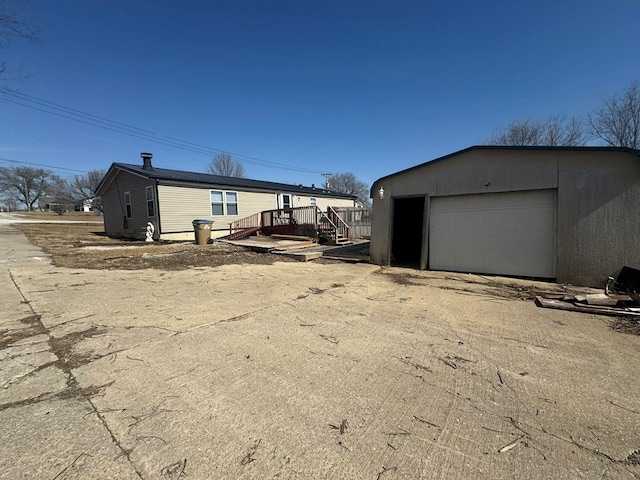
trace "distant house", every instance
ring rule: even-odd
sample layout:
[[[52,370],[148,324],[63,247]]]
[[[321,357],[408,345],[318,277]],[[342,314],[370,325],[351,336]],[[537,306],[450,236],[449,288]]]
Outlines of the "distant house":
[[[372,262],[381,265],[403,265],[422,269],[495,274],[556,279],[560,282],[592,286],[602,285],[607,277],[625,265],[640,268],[640,223],[638,212],[640,201],[640,151],[626,148],[602,147],[536,147],[474,146],[378,179],[372,186],[373,212],[370,253]]]
[[[71,211],[75,211],[77,208],[75,204],[67,200],[53,197],[41,197],[38,201],[38,208],[42,211],[60,212]]]
[[[112,164],[96,191],[96,196],[102,196],[105,231],[107,235],[137,238],[143,238],[149,221],[155,226],[154,238],[165,240],[189,240],[194,238],[192,220],[205,219],[212,221],[212,238],[228,235],[231,223],[266,210],[310,206],[316,206],[322,209],[329,207],[355,207],[356,197],[319,188],[199,173],[152,167],[152,154],[142,153],[143,165],[116,163]]]

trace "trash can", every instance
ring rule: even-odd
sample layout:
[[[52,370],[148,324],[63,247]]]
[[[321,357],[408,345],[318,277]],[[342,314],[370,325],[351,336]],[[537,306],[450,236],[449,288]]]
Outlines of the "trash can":
[[[213,224],[213,221],[208,220],[204,219],[197,219],[192,222],[194,228],[195,236],[195,240],[197,245],[207,245],[210,240],[211,225]]]

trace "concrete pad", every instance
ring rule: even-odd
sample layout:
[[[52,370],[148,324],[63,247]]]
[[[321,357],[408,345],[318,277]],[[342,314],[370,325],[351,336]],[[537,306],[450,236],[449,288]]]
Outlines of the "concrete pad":
[[[113,441],[103,423],[87,401],[68,400],[52,400],[0,411],[0,454],[4,460],[0,477],[7,480],[58,479],[100,479],[137,480],[141,478],[121,451]]]
[[[44,345],[40,336],[46,334],[57,362],[33,375],[33,396],[25,399],[10,385],[0,411],[0,458],[7,459],[3,478],[306,478],[494,478],[629,478],[639,477],[640,337],[612,332],[603,317],[535,308],[533,301],[520,301],[522,290],[538,284],[517,280],[346,264],[285,263],[199,268],[183,271],[95,271],[58,268],[20,256],[20,238],[0,228],[0,249],[9,244],[17,258],[1,265],[0,288],[16,290],[4,307],[37,316],[44,330],[20,348]],[[63,390],[47,394],[47,387],[57,377],[66,381]],[[0,367],[11,365],[11,355],[3,355]]]

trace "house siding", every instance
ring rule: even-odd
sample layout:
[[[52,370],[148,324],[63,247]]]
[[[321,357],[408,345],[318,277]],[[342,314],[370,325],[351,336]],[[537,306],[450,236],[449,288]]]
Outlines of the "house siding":
[[[392,221],[393,197],[425,196],[428,206],[430,197],[441,196],[551,189],[557,189],[557,281],[598,287],[612,273],[624,265],[640,266],[640,251],[637,247],[637,240],[640,236],[640,220],[637,210],[640,200],[640,158],[632,153],[609,151],[509,150],[471,150],[454,156],[379,180],[374,183],[371,253],[372,263],[389,265]],[[381,186],[384,190],[384,198],[380,199],[377,194]],[[428,235],[425,235],[423,251],[428,248]]]
[[[322,210],[326,212],[327,207],[355,207],[355,201],[351,199],[342,199],[326,197],[298,196],[296,196],[296,201],[295,206],[311,206],[311,198],[316,198],[316,206]]]
[[[275,208],[276,200],[274,192],[252,192],[239,190],[221,186],[211,186],[189,187],[174,185],[161,185],[157,186],[161,211],[162,231],[163,237],[182,233],[192,234],[193,230],[192,221],[196,219],[205,219],[213,221],[212,230],[212,235],[216,236],[216,232],[222,232],[222,236],[228,233],[230,223],[258,212]],[[211,201],[210,190],[220,190],[238,193],[238,215],[212,216],[211,211]]]
[[[230,224],[235,221],[263,211],[277,208],[277,195],[282,194],[288,194],[292,196],[294,207],[311,206],[311,196],[297,195],[291,191],[284,191],[274,192],[238,190],[223,186],[200,186],[189,187],[182,185],[175,185],[159,184],[158,189],[159,204],[161,209],[162,238],[179,238],[182,233],[184,238],[191,238],[193,230],[192,223],[193,219],[205,219],[213,221],[212,230],[212,236],[222,236],[228,234]],[[220,190],[238,193],[238,215],[212,216],[211,211],[210,190]],[[328,206],[354,206],[354,201],[350,199],[344,199],[321,197],[315,197],[319,208],[324,209]]]
[[[153,217],[147,217],[147,204],[145,188],[149,186],[155,187],[155,181],[146,179],[135,175],[120,171],[115,176],[109,187],[102,196],[103,205],[105,233],[111,236],[121,236],[133,238],[144,238],[148,222],[153,222],[156,231],[154,238],[159,238],[158,209],[158,200],[154,190],[154,199],[155,205]],[[132,217],[125,222],[126,213],[124,195],[127,190],[131,194],[131,209]]]

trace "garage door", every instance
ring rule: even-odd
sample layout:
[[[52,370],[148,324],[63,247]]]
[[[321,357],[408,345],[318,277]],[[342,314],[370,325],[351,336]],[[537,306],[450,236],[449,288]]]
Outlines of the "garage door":
[[[439,197],[432,197],[430,202],[429,231],[429,268],[435,270],[486,273],[545,278],[555,278],[556,210],[556,190],[538,190],[533,191]]]

